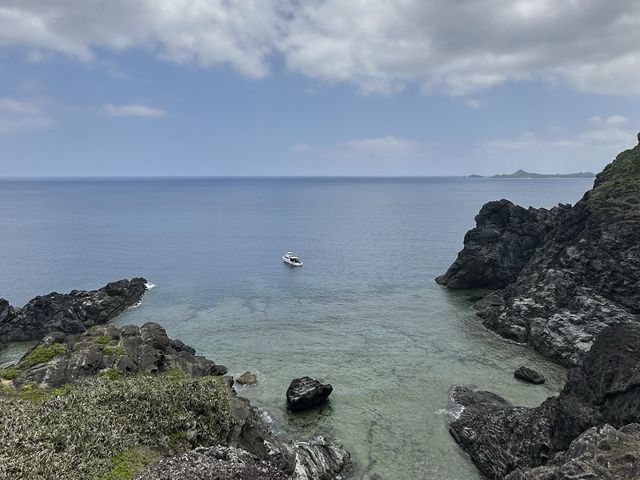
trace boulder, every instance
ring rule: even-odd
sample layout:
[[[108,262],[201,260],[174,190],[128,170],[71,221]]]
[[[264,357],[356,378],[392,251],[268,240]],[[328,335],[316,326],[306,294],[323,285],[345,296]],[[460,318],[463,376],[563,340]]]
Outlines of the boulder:
[[[49,333],[57,331],[67,334],[80,334],[95,325],[105,324],[127,308],[136,304],[140,301],[146,290],[147,282],[143,277],[109,283],[101,289],[90,291],[74,290],[68,294],[52,293],[34,298],[21,308],[12,308],[5,299],[0,299],[0,343],[40,340]]]
[[[538,372],[525,366],[521,366],[516,370],[514,372],[514,377],[529,383],[536,384],[543,384],[545,381],[545,377]]]
[[[292,381],[286,393],[287,403],[288,410],[297,411],[305,410],[321,404],[325,403],[332,392],[334,388],[329,384],[324,384],[310,377],[306,377],[297,378]]]
[[[237,383],[241,385],[254,385],[257,383],[257,379],[256,375],[248,371],[246,371],[236,379]]]

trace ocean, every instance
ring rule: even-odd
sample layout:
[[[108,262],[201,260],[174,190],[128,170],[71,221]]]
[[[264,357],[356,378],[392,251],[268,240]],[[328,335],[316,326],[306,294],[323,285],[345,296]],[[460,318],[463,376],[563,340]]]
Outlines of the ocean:
[[[353,479],[429,479],[476,480],[482,478],[446,431],[450,387],[455,384],[470,384],[499,393],[515,404],[535,405],[561,388],[566,372],[528,349],[506,341],[485,330],[473,314],[471,298],[479,292],[448,291],[432,280],[452,263],[480,207],[487,201],[507,198],[523,206],[550,207],[558,203],[575,203],[592,184],[592,179],[503,180],[479,178],[140,178],[136,179],[0,179],[0,295],[17,307],[39,294],[98,288],[111,280],[142,275],[154,285],[141,304],[118,318],[117,324],[160,322],[172,337],[179,338],[236,375],[248,370],[258,374],[258,386],[238,388],[239,394],[250,398],[276,430],[304,440],[320,435],[337,439],[354,455]],[[285,392],[292,379],[307,374],[334,385],[331,403],[317,411],[292,415],[285,410]],[[549,382],[539,387],[514,380],[513,370],[524,363],[544,372]],[[288,267],[280,258],[285,251],[295,251],[305,263],[303,268]]]

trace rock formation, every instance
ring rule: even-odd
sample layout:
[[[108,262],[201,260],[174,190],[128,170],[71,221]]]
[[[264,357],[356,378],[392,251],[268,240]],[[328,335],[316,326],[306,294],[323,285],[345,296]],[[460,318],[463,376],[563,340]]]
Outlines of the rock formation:
[[[598,336],[582,365],[569,371],[567,383],[559,396],[549,398],[538,407],[530,408],[513,406],[499,396],[489,392],[475,391],[467,387],[454,387],[452,401],[463,408],[461,415],[450,424],[450,432],[463,449],[467,451],[481,472],[491,479],[501,479],[517,469],[525,470],[547,464],[557,454],[570,448],[573,441],[589,428],[609,425],[618,428],[628,424],[640,422],[640,324],[629,324],[608,328]]]
[[[572,442],[567,451],[557,454],[547,465],[524,471],[518,470],[505,477],[506,480],[592,480],[596,479],[611,480],[627,480],[640,478],[640,424],[629,424],[617,430],[609,425],[598,428],[594,427],[585,432]]]
[[[6,300],[0,298],[0,343],[39,340],[49,333],[58,331],[69,334],[81,333],[95,325],[103,324],[114,318],[127,308],[139,302],[147,289],[144,277],[108,283],[105,287],[92,291],[74,290],[68,294],[52,293],[34,298],[21,308],[12,308]]]
[[[302,411],[325,403],[332,392],[334,388],[329,384],[323,384],[317,380],[305,376],[300,378],[294,379],[291,383],[286,393],[287,403],[287,407],[293,411]]]
[[[640,145],[622,153],[597,176],[593,188],[574,206],[561,205],[552,209],[524,209],[504,200],[486,204],[476,218],[477,226],[465,235],[465,247],[447,272],[436,281],[451,288],[481,288],[498,289],[476,304],[478,313],[486,327],[509,339],[529,345],[544,355],[566,366],[579,365],[598,334],[608,326],[638,322],[640,313],[640,190]]]
[[[254,385],[257,383],[257,379],[256,375],[248,371],[247,371],[242,374],[236,379],[236,382],[241,385]]]
[[[195,350],[180,341],[168,338],[165,329],[157,323],[148,323],[140,327],[130,325],[119,328],[113,325],[97,326],[79,335],[66,335],[60,332],[49,334],[42,343],[27,353],[17,365],[18,373],[14,380],[15,385],[36,384],[42,388],[54,388],[65,384],[77,382],[88,376],[99,374],[111,375],[145,373],[160,373],[174,369],[193,376],[201,376],[210,375],[217,376],[226,374],[227,369],[204,357],[195,355]],[[44,361],[37,355],[39,351],[59,353]],[[35,354],[36,361],[30,361]]]

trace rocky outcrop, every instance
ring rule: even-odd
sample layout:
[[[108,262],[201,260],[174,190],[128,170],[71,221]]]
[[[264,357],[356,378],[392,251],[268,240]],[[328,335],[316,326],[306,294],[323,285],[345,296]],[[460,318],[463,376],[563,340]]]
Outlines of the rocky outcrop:
[[[454,387],[452,398],[461,413],[450,425],[450,432],[463,449],[468,452],[474,462],[483,474],[492,479],[501,479],[517,469],[523,470],[547,464],[557,453],[567,450],[575,439],[588,429],[609,424],[617,428],[632,423],[640,422],[640,324],[630,324],[609,328],[599,335],[583,364],[569,371],[567,383],[560,395],[548,399],[538,407],[532,408],[514,406],[500,397],[489,392],[475,391],[467,387]]]
[[[477,304],[478,313],[486,327],[509,339],[529,345],[544,355],[566,366],[579,365],[598,334],[609,326],[627,323],[637,323],[640,318],[640,165],[640,145],[622,153],[597,176],[593,187],[574,207],[560,206],[548,211],[532,209],[526,210],[501,201],[485,205],[477,219],[477,227],[465,236],[465,247],[449,270],[438,282],[453,288],[485,287],[499,290]]]
[[[557,217],[564,212],[564,208],[557,208],[551,211],[545,209],[523,208],[505,199],[486,203],[476,217],[476,227],[465,234],[464,249],[459,253],[458,257],[445,274],[435,279],[439,284],[456,289],[479,288],[502,289],[515,280],[542,242],[548,232],[558,221]]]
[[[596,479],[611,480],[627,480],[640,478],[640,424],[629,424],[618,430],[609,425],[598,428],[594,427],[586,431],[573,441],[567,450],[556,455],[547,465],[525,471],[517,470],[507,476],[505,480],[592,480]]]
[[[514,372],[514,377],[532,384],[543,384],[545,381],[545,377],[538,372],[525,366],[521,366],[516,370]]]
[[[21,308],[12,308],[5,299],[0,299],[0,343],[40,340],[49,333],[58,331],[68,334],[78,334],[95,325],[103,324],[114,318],[127,308],[139,302],[147,289],[145,278],[135,278],[131,280],[122,280],[110,283],[104,287],[93,291],[75,290],[67,294],[52,293],[34,298]]]
[[[322,404],[326,402],[334,388],[329,384],[324,384],[310,377],[305,376],[300,378],[294,379],[291,383],[286,393],[287,403],[287,408],[293,411],[302,411]]]
[[[174,369],[193,376],[224,375],[228,369],[202,356],[195,355],[195,350],[182,342],[168,337],[164,328],[156,323],[148,323],[140,327],[130,325],[119,328],[113,325],[97,326],[79,335],[66,335],[60,332],[49,334],[42,343],[27,353],[17,365],[18,374],[14,381],[17,386],[36,383],[42,388],[53,388],[69,383],[75,383],[88,376],[99,374],[114,375],[144,373],[159,373]],[[38,352],[53,352],[51,358],[43,358]]]
[[[199,448],[183,454],[161,460],[147,468],[141,473],[135,476],[133,480],[173,480],[178,478],[184,480],[286,480],[290,478],[281,471],[258,457],[243,450],[230,447],[217,446],[208,448]]]

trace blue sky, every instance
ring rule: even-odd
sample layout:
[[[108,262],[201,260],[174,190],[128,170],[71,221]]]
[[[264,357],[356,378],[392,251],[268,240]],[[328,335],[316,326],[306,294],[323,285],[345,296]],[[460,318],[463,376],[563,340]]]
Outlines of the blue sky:
[[[561,8],[546,0],[503,2],[483,0],[453,4],[439,0],[345,1],[325,0],[302,3],[291,0],[142,0],[138,2],[86,0],[0,0],[0,176],[299,175],[439,175],[490,174],[524,169],[541,172],[599,171],[620,150],[633,146],[640,123],[640,5],[631,1],[566,2]]]

